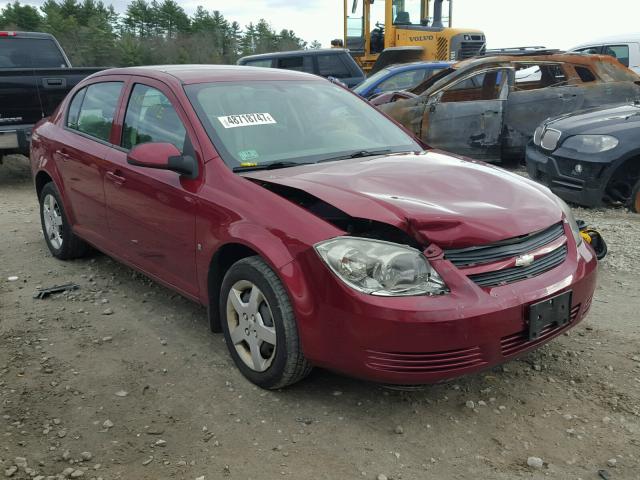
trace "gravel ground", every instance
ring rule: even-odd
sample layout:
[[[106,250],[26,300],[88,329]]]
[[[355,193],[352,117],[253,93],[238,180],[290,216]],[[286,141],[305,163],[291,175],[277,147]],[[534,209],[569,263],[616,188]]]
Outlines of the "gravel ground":
[[[638,274],[640,217],[620,210],[576,210],[576,216],[599,228],[609,244],[610,255],[600,266],[600,282],[589,318],[567,334],[535,352],[494,370],[414,391],[395,391],[318,370],[302,383],[284,391],[264,392],[246,382],[232,365],[221,336],[209,334],[203,309],[101,254],[73,262],[59,262],[50,256],[42,239],[33,189],[25,163],[16,157],[0,167],[0,228],[3,234],[0,246],[0,478],[49,480],[67,478],[100,479],[345,479],[622,479],[640,479],[640,338]],[[81,289],[40,300],[31,298],[36,287],[76,281]]]

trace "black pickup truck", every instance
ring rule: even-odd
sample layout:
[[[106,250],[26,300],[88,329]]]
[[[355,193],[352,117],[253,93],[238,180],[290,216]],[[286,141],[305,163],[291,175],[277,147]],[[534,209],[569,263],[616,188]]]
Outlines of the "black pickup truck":
[[[101,70],[100,68],[72,68],[70,63],[63,50],[53,36],[44,33],[0,31],[0,164],[4,155],[18,152],[28,156],[31,132],[33,125],[43,118],[50,115],[70,90],[81,80],[91,74]]]

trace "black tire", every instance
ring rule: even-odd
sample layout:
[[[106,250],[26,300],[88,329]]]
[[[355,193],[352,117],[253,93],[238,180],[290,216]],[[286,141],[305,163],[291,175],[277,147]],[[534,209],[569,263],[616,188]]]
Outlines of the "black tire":
[[[84,257],[90,250],[89,245],[73,233],[59,193],[53,182],[48,182],[42,189],[39,196],[41,225],[45,241],[52,255],[58,259],[65,260]],[[59,235],[61,239],[61,244],[57,245],[47,233],[47,228],[45,222],[45,203],[49,195],[55,199],[57,210],[62,221],[60,228]]]
[[[221,287],[219,307],[222,328],[229,351],[236,365],[243,375],[254,384],[266,389],[277,389],[291,385],[305,378],[310,372],[312,368],[304,356],[301,348],[296,321],[287,293],[279,278],[271,268],[258,256],[254,256],[242,259],[232,265],[225,276]],[[229,323],[237,319],[228,320],[227,304],[231,290],[239,282],[249,282],[259,289],[266,301],[271,317],[270,321],[275,329],[276,344],[270,365],[263,371],[257,371],[249,367],[240,356],[232,340]]]
[[[632,193],[630,199],[630,207],[632,211],[636,213],[640,213],[640,178],[636,183],[632,191]]]

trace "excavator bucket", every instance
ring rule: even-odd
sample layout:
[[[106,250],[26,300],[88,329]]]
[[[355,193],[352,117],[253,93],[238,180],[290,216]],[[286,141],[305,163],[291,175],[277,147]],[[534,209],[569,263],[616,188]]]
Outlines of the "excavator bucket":
[[[403,47],[396,47],[388,48],[382,51],[372,68],[370,74],[373,74],[382,69],[390,65],[397,64],[403,64],[423,60],[424,48],[420,46],[405,46]]]

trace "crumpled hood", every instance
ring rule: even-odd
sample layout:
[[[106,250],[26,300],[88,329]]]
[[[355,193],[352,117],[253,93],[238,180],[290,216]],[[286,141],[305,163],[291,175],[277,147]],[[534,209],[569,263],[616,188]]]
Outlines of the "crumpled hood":
[[[291,187],[304,191],[330,204],[353,217],[369,219],[393,225],[402,229],[424,244],[433,242],[444,248],[480,245],[518,236],[544,229],[561,220],[561,210],[547,189],[519,176],[481,162],[466,160],[437,150],[420,154],[404,154],[349,160],[272,170],[250,172],[242,175],[256,180]]]

